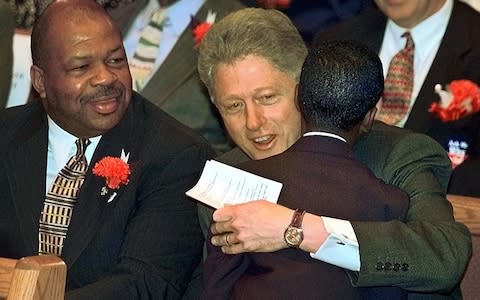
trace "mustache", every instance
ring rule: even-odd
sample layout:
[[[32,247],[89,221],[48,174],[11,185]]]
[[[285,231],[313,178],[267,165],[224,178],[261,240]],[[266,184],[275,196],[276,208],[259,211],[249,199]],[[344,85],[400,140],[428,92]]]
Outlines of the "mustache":
[[[96,90],[83,96],[81,99],[82,102],[86,102],[91,101],[98,98],[105,97],[110,98],[117,97],[122,94],[123,90],[122,88],[118,87],[99,86]]]

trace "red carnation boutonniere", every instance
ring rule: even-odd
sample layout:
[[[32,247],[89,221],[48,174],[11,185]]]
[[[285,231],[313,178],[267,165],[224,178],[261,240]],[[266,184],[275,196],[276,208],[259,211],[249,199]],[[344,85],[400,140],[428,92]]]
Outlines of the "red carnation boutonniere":
[[[446,90],[443,90],[440,84],[435,85],[435,91],[440,97],[440,101],[432,103],[428,111],[435,115],[444,122],[454,121],[477,112],[480,110],[480,90],[477,84],[469,80],[455,80],[446,86]]]
[[[192,15],[191,18],[191,24],[192,32],[194,40],[194,48],[197,49],[200,47],[201,42],[203,38],[215,21],[216,15],[216,13],[215,13],[210,10],[209,10],[207,16],[206,21],[202,22],[197,19]]]
[[[128,177],[131,172],[130,167],[128,163],[129,153],[125,154],[124,150],[122,148],[121,158],[109,156],[103,158],[96,163],[92,171],[96,175],[101,177],[105,177],[106,181],[106,186],[102,187],[101,195],[106,195],[109,190],[115,190],[119,189],[121,185],[126,185],[129,181]],[[111,202],[116,195],[115,191],[107,202]]]

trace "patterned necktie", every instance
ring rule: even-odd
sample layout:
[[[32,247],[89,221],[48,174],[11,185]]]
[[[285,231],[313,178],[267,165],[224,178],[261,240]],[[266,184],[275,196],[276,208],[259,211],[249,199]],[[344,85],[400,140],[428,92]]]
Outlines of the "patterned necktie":
[[[167,8],[159,8],[152,14],[151,19],[147,25],[143,30],[133,57],[129,63],[131,73],[133,81],[133,86],[136,91],[141,91],[146,84],[146,80],[152,71],[155,64],[155,61],[157,56],[164,27],[166,26],[168,20],[167,15]]]
[[[391,60],[385,82],[382,106],[376,118],[388,124],[394,125],[401,121],[407,114],[409,109],[413,87],[414,73],[413,65],[414,53],[414,43],[410,33],[406,32],[401,36],[406,38],[406,46],[398,52]]]
[[[39,235],[39,255],[52,254],[61,256],[64,243],[71,218],[74,205],[84,180],[88,165],[85,155],[85,149],[91,142],[87,139],[78,139],[76,142],[77,150],[75,155],[71,157],[67,163],[57,176],[51,186],[46,196],[40,218]]]

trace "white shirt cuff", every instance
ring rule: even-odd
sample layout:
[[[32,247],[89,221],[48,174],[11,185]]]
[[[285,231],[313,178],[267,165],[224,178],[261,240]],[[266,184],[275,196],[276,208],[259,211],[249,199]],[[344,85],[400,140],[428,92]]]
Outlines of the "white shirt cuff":
[[[310,253],[311,257],[337,266],[346,269],[353,271],[360,271],[360,258],[358,241],[350,221],[321,216],[325,227],[329,235],[325,241],[315,253]]]

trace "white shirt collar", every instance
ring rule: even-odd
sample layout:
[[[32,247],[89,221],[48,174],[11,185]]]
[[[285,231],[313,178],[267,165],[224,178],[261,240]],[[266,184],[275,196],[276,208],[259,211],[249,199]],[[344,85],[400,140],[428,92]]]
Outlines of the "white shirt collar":
[[[48,151],[52,153],[55,163],[58,168],[62,168],[66,163],[70,157],[76,153],[76,147],[75,142],[78,138],[63,129],[52,120],[50,116],[48,116]],[[87,147],[85,155],[89,164],[90,162],[96,147],[101,139],[101,135],[96,137],[90,138],[90,145]]]
[[[311,131],[303,134],[303,136],[321,136],[335,138],[344,142],[347,143],[347,141],[342,137],[338,135],[331,133],[320,131]]]

